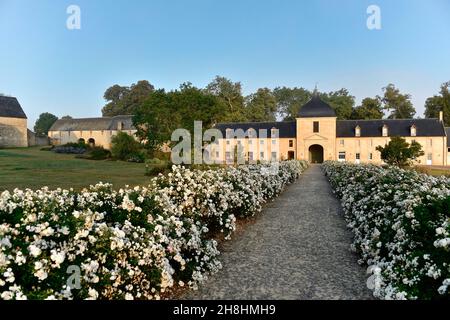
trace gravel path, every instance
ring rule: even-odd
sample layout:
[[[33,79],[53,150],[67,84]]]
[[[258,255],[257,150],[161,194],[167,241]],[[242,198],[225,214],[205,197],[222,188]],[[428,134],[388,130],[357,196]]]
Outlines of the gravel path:
[[[221,258],[224,268],[204,282],[198,291],[186,293],[185,299],[371,299],[372,295],[366,287],[365,269],[357,264],[357,257],[350,250],[351,236],[340,213],[340,203],[333,195],[329,184],[318,165],[312,165],[297,182],[289,186],[278,199],[267,205],[263,213],[251,224],[223,245]]]

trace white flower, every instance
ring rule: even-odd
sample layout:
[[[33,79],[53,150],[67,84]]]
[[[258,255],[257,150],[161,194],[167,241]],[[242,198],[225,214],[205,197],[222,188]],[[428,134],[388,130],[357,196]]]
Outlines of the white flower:
[[[30,245],[28,248],[30,254],[34,257],[38,257],[42,252],[42,250],[38,247],[34,245]]]
[[[132,296],[130,293],[126,293],[125,296],[125,300],[134,300],[133,294]]]
[[[58,267],[63,261],[64,263],[65,257],[65,253],[61,251],[59,252],[58,252],[55,250],[51,250],[51,255],[50,257],[53,262],[54,260],[55,265]]]

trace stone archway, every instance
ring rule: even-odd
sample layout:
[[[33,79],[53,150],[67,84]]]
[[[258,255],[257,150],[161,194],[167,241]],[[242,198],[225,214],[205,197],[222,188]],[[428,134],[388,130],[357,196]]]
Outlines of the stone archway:
[[[324,150],[322,146],[317,144],[316,144],[309,146],[309,159],[310,163],[322,163],[324,159]]]
[[[88,140],[89,147],[90,146],[91,147],[95,147],[95,139],[91,138]]]

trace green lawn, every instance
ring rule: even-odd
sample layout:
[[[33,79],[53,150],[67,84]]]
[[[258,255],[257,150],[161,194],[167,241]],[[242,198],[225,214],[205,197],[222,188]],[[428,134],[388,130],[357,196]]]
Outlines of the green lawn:
[[[130,163],[118,161],[99,161],[80,159],[76,159],[74,155],[59,154],[49,151],[41,151],[39,146],[32,148],[0,149],[0,191],[7,190],[12,190],[17,187],[22,189],[26,188],[37,189],[44,186],[54,189],[59,187],[64,188],[73,188],[79,190],[85,187],[100,181],[113,183],[116,189],[128,185],[133,186],[147,184],[150,178],[145,175],[145,164]]]

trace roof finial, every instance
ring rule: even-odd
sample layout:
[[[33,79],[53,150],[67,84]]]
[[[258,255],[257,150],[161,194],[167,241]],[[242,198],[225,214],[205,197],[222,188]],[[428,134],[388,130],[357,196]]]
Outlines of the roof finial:
[[[315,86],[313,93],[313,96],[318,96],[318,92],[317,85],[318,84],[316,81]]]

